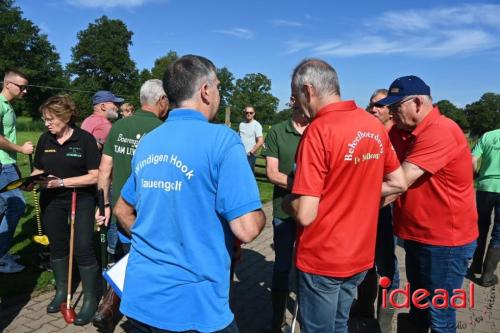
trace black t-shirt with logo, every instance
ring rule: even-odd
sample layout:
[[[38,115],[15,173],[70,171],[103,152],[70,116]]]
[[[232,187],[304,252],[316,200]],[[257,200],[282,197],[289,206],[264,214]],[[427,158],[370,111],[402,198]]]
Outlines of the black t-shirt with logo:
[[[73,132],[70,138],[61,145],[57,140],[55,136],[49,132],[43,133],[39,138],[35,153],[34,164],[34,168],[47,172],[59,178],[67,178],[80,176],[88,174],[88,170],[99,169],[100,154],[95,139],[92,135],[85,131],[73,126]],[[47,189],[42,192],[44,196],[67,197],[71,196],[72,188],[56,188],[54,189]],[[96,192],[96,185],[82,187],[77,189],[78,193],[95,196]]]

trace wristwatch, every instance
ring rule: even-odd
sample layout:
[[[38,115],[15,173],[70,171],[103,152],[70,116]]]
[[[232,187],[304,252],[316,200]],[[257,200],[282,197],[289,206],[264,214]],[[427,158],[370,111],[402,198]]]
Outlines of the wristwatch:
[[[64,182],[62,178],[60,178],[59,181],[59,185],[60,187],[64,187]]]

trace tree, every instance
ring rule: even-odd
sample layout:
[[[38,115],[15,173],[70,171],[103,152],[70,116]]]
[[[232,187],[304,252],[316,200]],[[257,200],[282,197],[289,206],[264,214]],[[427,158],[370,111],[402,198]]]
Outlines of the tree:
[[[223,123],[225,120],[225,111],[226,107],[230,106],[231,97],[232,97],[234,89],[234,78],[233,74],[229,71],[227,67],[223,67],[218,69],[217,70],[217,76],[220,82],[220,86],[219,90],[220,96],[220,103],[219,110],[217,114],[216,121]],[[234,112],[234,110],[231,111]]]
[[[244,78],[236,80],[235,88],[231,99],[232,111],[231,122],[240,122],[243,118],[242,110],[248,105],[252,105],[256,111],[256,119],[265,124],[271,124],[279,102],[279,100],[270,93],[271,89],[271,80],[267,78],[264,74],[259,73],[255,74],[247,74]]]
[[[176,52],[171,50],[170,50],[167,55],[166,55],[155,60],[153,68],[151,70],[151,75],[153,79],[158,79],[163,80],[163,77],[166,70],[169,65],[179,58]]]
[[[500,94],[490,93],[484,93],[480,99],[480,100],[468,105],[466,105],[465,112],[470,125],[471,133],[478,136],[488,131],[500,128]]]
[[[34,86],[48,86],[62,88],[67,87],[68,80],[64,75],[59,56],[54,47],[48,40],[46,35],[40,33],[40,29],[29,20],[22,17],[22,12],[19,7],[15,7],[12,0],[4,0],[0,2],[0,43],[1,47],[0,58],[0,74],[2,79],[6,70],[14,68],[18,69],[24,72],[28,75],[30,85],[35,85],[28,88],[28,93],[22,101],[16,101],[15,112],[22,113],[35,117],[39,117],[38,108],[49,96],[62,92],[59,90],[48,89]]]
[[[78,44],[72,50],[72,60],[67,66],[67,71],[72,79],[71,85],[74,88],[90,92],[75,93],[74,96],[82,116],[88,115],[91,111],[91,98],[94,91],[101,90],[110,90],[115,94],[123,97],[128,101],[138,105],[139,76],[135,63],[130,59],[129,47],[132,43],[132,33],[121,20],[110,19],[106,16],[102,16],[84,30],[77,33]]]
[[[447,100],[442,100],[437,103],[437,105],[441,113],[453,120],[460,126],[463,131],[469,131],[469,123],[463,110],[455,106],[454,104]]]

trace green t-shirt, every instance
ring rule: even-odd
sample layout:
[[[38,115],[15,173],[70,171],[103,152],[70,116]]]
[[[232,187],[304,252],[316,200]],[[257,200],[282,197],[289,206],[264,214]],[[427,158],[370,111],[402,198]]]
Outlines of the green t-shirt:
[[[1,93],[0,96],[0,134],[6,139],[11,142],[15,144],[17,143],[16,134],[16,116],[14,111],[11,105]],[[17,153],[12,151],[7,151],[0,148],[0,164],[15,164],[17,157]]]
[[[295,155],[301,136],[301,135],[294,127],[291,120],[285,120],[273,126],[268,133],[265,140],[265,147],[263,150],[263,156],[277,158],[279,162],[278,170],[282,173],[288,175],[294,171]],[[273,197],[273,214],[275,218],[285,219],[290,217],[281,208],[283,197],[291,192],[279,186],[274,186]]]
[[[477,190],[482,191],[500,193],[500,128],[486,133],[481,137],[473,149],[472,154],[476,157],[481,159],[481,163],[479,171],[479,176],[476,182]]]
[[[111,201],[114,205],[118,199],[122,188],[129,176],[131,171],[131,161],[136,148],[141,138],[146,134],[163,123],[151,112],[139,110],[132,116],[124,118],[116,122],[112,127],[106,141],[103,149],[103,153],[113,158],[112,185],[113,191]]]

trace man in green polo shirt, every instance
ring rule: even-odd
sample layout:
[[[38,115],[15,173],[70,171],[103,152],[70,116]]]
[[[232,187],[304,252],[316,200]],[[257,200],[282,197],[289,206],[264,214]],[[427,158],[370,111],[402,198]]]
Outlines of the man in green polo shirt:
[[[114,206],[120,196],[121,190],[131,172],[131,161],[140,139],[147,133],[162,124],[161,119],[165,118],[168,108],[168,100],[161,80],[153,79],[147,81],[141,86],[140,95],[141,109],[133,115],[122,119],[113,124],[104,146],[99,169],[98,188],[103,189],[105,198],[105,215],[104,224],[108,226],[111,216],[110,202],[108,195],[110,186],[112,182],[112,192],[111,205]],[[106,331],[112,332],[117,323],[120,300],[110,287],[106,294],[93,322],[94,326]],[[130,250],[130,239],[123,232],[117,232],[123,249],[121,256]],[[95,220],[104,221],[97,211]],[[121,257],[118,252],[115,260]],[[116,223],[113,218],[110,225]],[[114,229],[110,228],[108,234]]]
[[[263,154],[266,158],[266,173],[269,180],[274,185],[273,198],[273,238],[275,254],[275,261],[273,270],[272,289],[272,301],[273,315],[271,332],[282,332],[282,327],[285,323],[285,310],[289,289],[288,285],[289,275],[291,268],[296,231],[295,221],[281,209],[283,197],[290,193],[293,183],[295,155],[302,133],[308,125],[308,120],[299,109],[294,109],[291,119],[280,122],[272,127],[266,137]],[[292,101],[291,105],[296,105]]]
[[[470,269],[470,274],[477,274],[482,273],[481,277],[477,279],[473,276],[473,281],[484,287],[489,287],[498,283],[498,277],[494,274],[498,263],[500,259],[500,128],[486,133],[479,139],[472,152],[474,169],[478,174],[476,181],[476,200],[478,213],[479,237],[477,241],[477,246]],[[483,264],[483,258],[485,250],[488,233],[491,222],[492,210],[494,213],[494,224],[492,230],[490,243]],[[477,162],[481,159],[480,168]]]
[[[0,96],[0,189],[12,181],[19,179],[20,173],[16,165],[17,156],[17,152],[28,155],[33,153],[33,145],[31,141],[27,141],[22,145],[17,145],[16,140],[16,115],[10,103],[15,99],[22,98],[27,92],[28,79],[24,73],[16,70],[10,70],[5,73],[2,90]],[[16,227],[21,217],[24,213],[26,205],[21,190],[17,189],[0,194],[0,273],[14,273],[19,272],[25,268],[16,262],[18,257],[7,253],[11,245]]]

